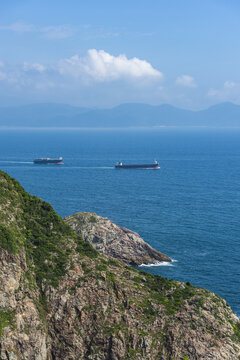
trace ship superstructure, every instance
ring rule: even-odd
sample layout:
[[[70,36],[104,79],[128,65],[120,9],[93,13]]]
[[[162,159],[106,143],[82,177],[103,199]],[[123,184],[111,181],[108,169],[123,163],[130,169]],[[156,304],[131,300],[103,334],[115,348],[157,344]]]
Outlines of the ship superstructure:
[[[43,158],[37,158],[33,160],[34,164],[55,164],[59,165],[63,164],[63,158],[61,157],[57,158],[59,159]]]

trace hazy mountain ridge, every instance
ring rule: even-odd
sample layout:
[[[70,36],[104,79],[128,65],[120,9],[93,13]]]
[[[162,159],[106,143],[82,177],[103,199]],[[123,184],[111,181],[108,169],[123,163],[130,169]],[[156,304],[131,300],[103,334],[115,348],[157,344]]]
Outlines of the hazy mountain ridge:
[[[173,106],[165,104],[157,106],[133,103],[123,104],[110,109],[97,109],[78,107],[62,104],[50,104],[35,104],[16,107],[0,108],[0,127],[68,127],[91,128],[114,128],[171,126],[178,127],[240,127],[240,106],[230,103],[223,103],[212,106],[207,109],[199,111],[186,110],[177,108]]]

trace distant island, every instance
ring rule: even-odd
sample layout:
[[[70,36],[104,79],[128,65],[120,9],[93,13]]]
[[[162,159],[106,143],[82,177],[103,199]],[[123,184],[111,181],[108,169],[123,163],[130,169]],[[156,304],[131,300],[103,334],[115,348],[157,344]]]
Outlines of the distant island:
[[[92,129],[143,128],[174,127],[215,127],[219,128],[224,127],[240,127],[240,105],[236,105],[232,103],[223,103],[209,107],[208,109],[196,111],[180,109],[166,104],[155,106],[137,103],[130,103],[124,104],[108,109],[95,109],[71,106],[63,104],[45,103],[41,104],[34,104],[15,107],[0,107],[0,128],[6,127],[13,128],[90,128]]]

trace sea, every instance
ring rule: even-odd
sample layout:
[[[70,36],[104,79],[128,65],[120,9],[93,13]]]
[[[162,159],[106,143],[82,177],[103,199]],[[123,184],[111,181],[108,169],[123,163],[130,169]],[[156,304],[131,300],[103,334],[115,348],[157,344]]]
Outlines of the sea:
[[[18,180],[27,191],[51,203],[59,215],[63,217],[82,211],[93,212],[101,216],[109,218],[118,224],[139,233],[143,239],[155,248],[171,257],[173,263],[160,263],[149,266],[140,266],[141,270],[184,282],[188,281],[193,285],[208,289],[223,297],[236,313],[240,317],[240,133],[240,129],[214,129],[198,128],[194,129],[160,128],[159,129],[97,130],[62,129],[42,130],[11,130],[5,129],[0,131],[0,168]],[[117,160],[126,163],[151,163],[155,160],[159,161],[160,170],[118,170],[114,167]],[[58,157],[63,156],[64,165],[33,165],[33,159],[37,157]]]

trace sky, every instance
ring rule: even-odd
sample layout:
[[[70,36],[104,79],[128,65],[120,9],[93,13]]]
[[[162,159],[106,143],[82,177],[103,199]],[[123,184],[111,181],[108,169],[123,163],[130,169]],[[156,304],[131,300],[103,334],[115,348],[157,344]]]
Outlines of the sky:
[[[49,102],[62,103],[86,107],[108,108],[124,103],[146,103],[154,105],[169,104],[182,108],[197,110],[206,108],[214,104],[229,101],[240,105],[240,2],[236,0],[125,0],[118,1],[98,0],[82,1],[78,0],[0,0],[0,106],[16,106],[24,104]]]

